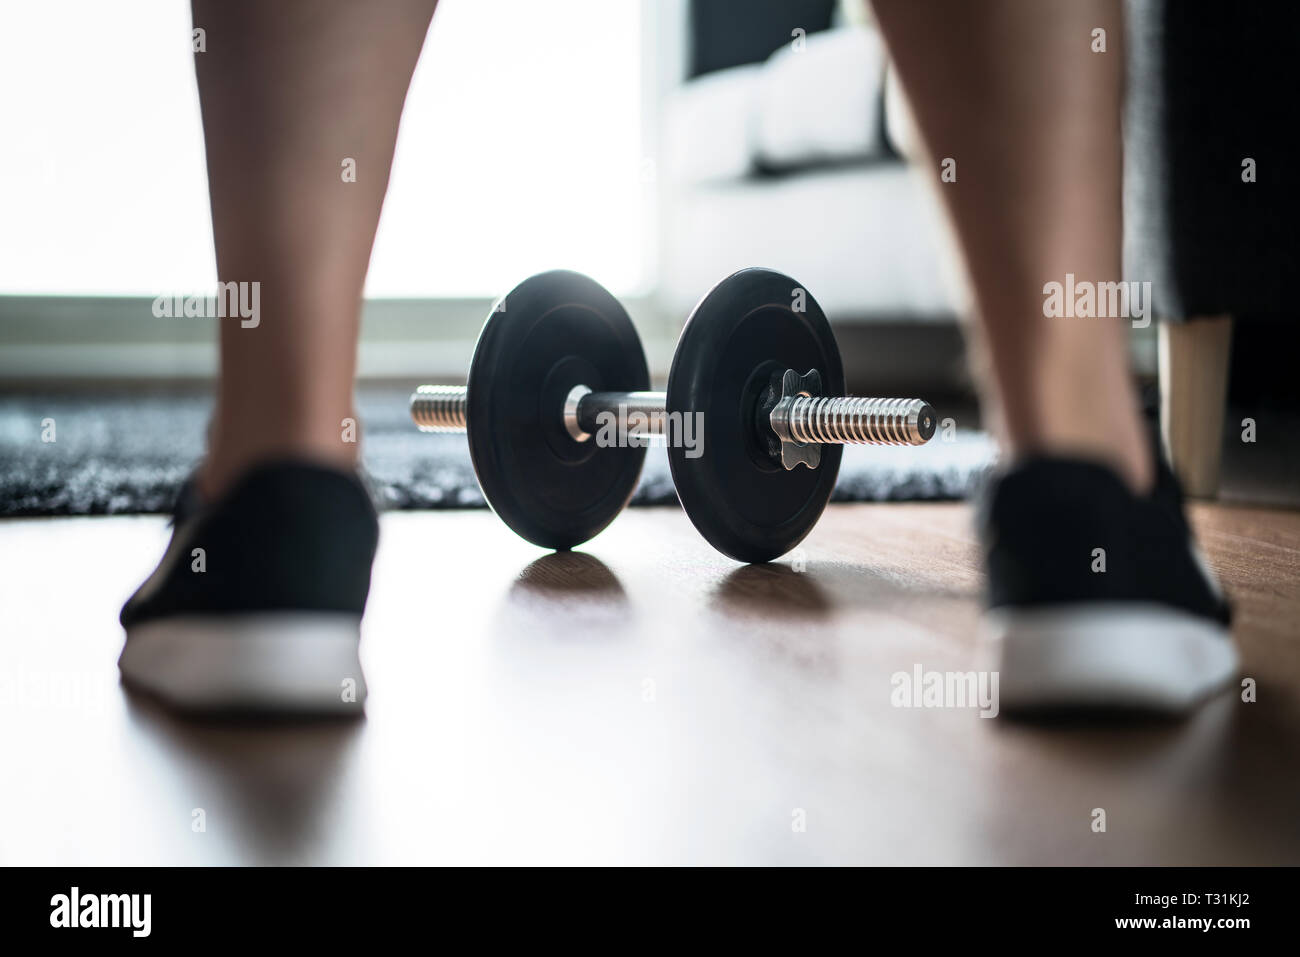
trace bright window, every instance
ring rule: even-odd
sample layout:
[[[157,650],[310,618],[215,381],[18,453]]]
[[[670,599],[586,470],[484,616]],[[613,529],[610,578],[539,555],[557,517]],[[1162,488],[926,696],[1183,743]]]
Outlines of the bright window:
[[[371,297],[495,295],[534,271],[561,265],[588,273],[621,294],[645,288],[650,204],[642,138],[640,4],[631,0],[442,0],[412,86],[367,289]],[[0,42],[0,294],[141,295],[208,290],[215,281],[198,106],[193,71],[188,4],[170,0],[110,4],[97,0],[61,0],[49,3],[6,2]]]

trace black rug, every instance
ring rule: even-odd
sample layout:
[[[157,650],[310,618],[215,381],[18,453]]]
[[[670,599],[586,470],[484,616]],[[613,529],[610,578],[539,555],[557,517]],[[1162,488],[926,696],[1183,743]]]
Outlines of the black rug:
[[[178,487],[202,454],[211,398],[190,393],[133,392],[124,394],[0,396],[0,516],[71,515],[168,512]],[[357,402],[363,426],[362,460],[383,509],[468,508],[484,506],[463,436],[420,434],[407,414],[408,391],[386,387],[360,389]],[[981,433],[959,431],[951,442],[936,440],[919,449],[847,447],[834,496],[837,501],[935,500],[967,498],[993,460],[993,443]],[[664,448],[651,447],[633,505],[675,504],[676,500]]]

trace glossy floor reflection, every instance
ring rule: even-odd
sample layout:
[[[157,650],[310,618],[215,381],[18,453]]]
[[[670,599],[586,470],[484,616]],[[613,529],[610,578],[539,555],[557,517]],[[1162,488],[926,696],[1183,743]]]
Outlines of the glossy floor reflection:
[[[154,518],[21,520],[0,523],[0,751],[8,779],[0,794],[0,863],[1220,863],[1300,861],[1300,522],[1297,513],[1201,506],[1195,513],[1207,553],[1237,599],[1245,673],[1258,681],[1256,704],[1227,693],[1186,722],[1066,720],[1034,724],[982,719],[972,710],[893,708],[890,679],[897,670],[973,670],[979,579],[967,508],[955,505],[835,506],[799,552],[779,565],[742,568],[710,551],[676,509],[632,509],[581,553],[544,555],[506,532],[486,511],[386,514],[362,649],[372,694],[364,720],[349,722],[227,724],[177,719],[116,683],[117,607],[162,551],[167,528]],[[1098,807],[1107,814],[1104,834],[1091,830]]]

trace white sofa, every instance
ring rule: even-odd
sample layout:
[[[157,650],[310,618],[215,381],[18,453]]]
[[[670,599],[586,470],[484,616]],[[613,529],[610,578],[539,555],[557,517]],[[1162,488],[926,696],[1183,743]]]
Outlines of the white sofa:
[[[887,65],[882,41],[872,26],[843,26],[795,38],[761,63],[732,67],[681,83],[663,99],[661,119],[661,205],[660,296],[666,308],[683,317],[707,288],[738,267],[760,265],[782,270],[797,278],[821,304],[834,324],[928,324],[952,329],[964,302],[951,246],[934,191],[899,153],[913,146],[904,106],[892,80],[886,97]]]

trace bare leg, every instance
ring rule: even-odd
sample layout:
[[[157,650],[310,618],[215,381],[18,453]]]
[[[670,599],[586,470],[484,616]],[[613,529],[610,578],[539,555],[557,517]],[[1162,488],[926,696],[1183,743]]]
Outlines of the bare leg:
[[[346,467],[355,464],[356,443],[344,441],[343,419],[353,416],[353,383],[362,289],[389,175],[403,101],[437,0],[388,0],[382,5],[336,0],[193,0],[194,25],[206,30],[206,52],[196,53],[219,276],[223,282],[260,282],[260,323],[247,329],[234,319],[221,320],[218,403],[200,487],[207,497],[217,494],[253,463],[279,457],[305,458]],[[344,159],[355,160],[355,182],[343,181]]]
[[[986,0],[982,3],[875,0],[876,12],[937,171],[941,158],[956,159],[957,180],[939,186],[961,243],[990,360],[985,407],[994,414],[1005,450],[1013,457],[1036,451],[1086,457],[1109,464],[1137,491],[1153,482],[1153,466],[1128,365],[1126,321],[1117,319],[1044,318],[1044,284],[1073,273],[1077,280],[1114,281],[1121,279],[1121,101],[1124,59],[1120,0]],[[1091,52],[1091,33],[1098,26],[1107,32],[1107,52]]]

